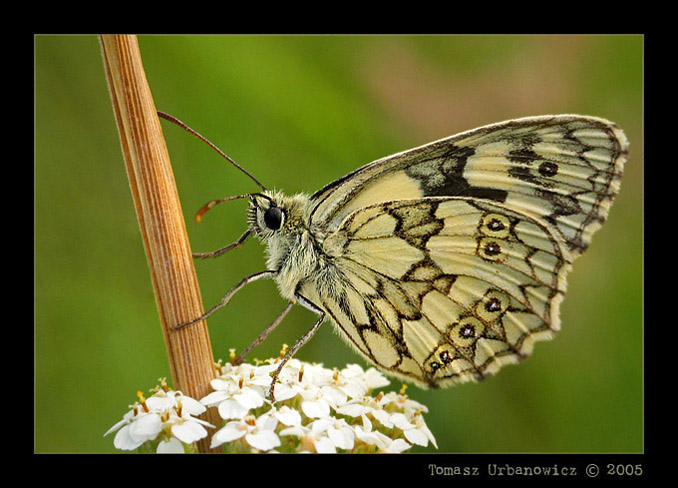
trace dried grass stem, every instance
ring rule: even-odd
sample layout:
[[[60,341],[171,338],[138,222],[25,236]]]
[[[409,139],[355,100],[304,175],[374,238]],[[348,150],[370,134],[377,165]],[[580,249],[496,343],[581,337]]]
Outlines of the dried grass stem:
[[[145,75],[136,35],[101,35],[100,40],[104,64],[131,190],[148,261],[169,359],[174,388],[194,398],[201,398],[209,392],[209,383],[215,374],[213,356],[206,324],[202,321],[180,330],[173,330],[174,326],[201,315],[203,308],[180,204],[167,150],[154,103]],[[204,418],[215,425],[219,424],[218,416],[210,409]],[[208,439],[198,446],[201,452],[209,451]]]

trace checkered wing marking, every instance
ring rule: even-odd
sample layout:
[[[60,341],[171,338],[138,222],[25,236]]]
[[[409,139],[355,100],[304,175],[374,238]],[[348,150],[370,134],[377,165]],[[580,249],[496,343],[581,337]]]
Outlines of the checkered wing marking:
[[[496,372],[502,365],[518,361],[530,354],[535,341],[550,339],[559,328],[558,309],[565,290],[565,275],[570,265],[571,255],[559,234],[551,231],[536,219],[512,210],[503,205],[479,201],[472,198],[438,198],[386,202],[355,211],[323,242],[325,252],[334,258],[336,272],[342,274],[312,285],[306,284],[302,293],[318,303],[327,311],[342,334],[363,356],[383,370],[426,386],[434,387],[483,378]]]

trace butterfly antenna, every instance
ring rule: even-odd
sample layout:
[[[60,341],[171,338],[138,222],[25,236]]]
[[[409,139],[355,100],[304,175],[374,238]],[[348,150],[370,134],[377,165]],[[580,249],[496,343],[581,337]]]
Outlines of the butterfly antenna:
[[[212,200],[199,209],[195,217],[197,222],[201,221],[202,217],[208,210],[216,205],[224,202],[229,201],[246,198],[251,198],[255,196],[265,198],[272,202],[272,199],[266,195],[259,193],[251,193],[247,194],[235,196]]]
[[[214,144],[196,131],[191,128],[177,118],[163,112],[157,111],[158,116],[175,124],[197,137],[207,144],[255,182],[262,190],[266,191],[267,189],[251,174],[227,155]]]

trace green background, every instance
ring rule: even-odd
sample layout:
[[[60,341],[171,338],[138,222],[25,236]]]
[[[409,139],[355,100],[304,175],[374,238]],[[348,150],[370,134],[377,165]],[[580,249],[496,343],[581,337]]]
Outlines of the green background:
[[[173,114],[206,136],[270,188],[310,193],[369,161],[485,124],[525,116],[559,113],[580,113],[608,118],[623,126],[632,145],[621,190],[607,221],[569,276],[568,295],[562,306],[562,330],[553,341],[537,344],[532,358],[483,382],[430,392],[411,386],[407,394],[428,406],[427,422],[438,442],[439,450],[415,448],[414,452],[643,452],[642,216],[643,212],[643,36],[139,36],[146,74],[158,109]],[[137,390],[146,391],[170,374],[150,278],[126,175],[96,36],[36,36],[35,49],[35,452],[115,452],[112,436],[102,436],[125,413]],[[257,187],[204,144],[170,123],[163,124],[193,251],[210,251],[232,242],[245,228],[245,201],[226,203],[210,211],[199,225],[193,219],[194,212],[211,199],[254,191]],[[227,359],[229,348],[242,349],[275,317],[285,304],[271,281],[251,284],[208,320],[215,357]],[[244,275],[265,269],[261,244],[254,241],[215,260],[195,261],[205,307],[211,306]],[[352,362],[365,363],[326,324],[297,356],[337,368]],[[314,314],[296,306],[277,330],[252,355],[261,358],[278,354],[282,342],[292,344],[314,324]]]

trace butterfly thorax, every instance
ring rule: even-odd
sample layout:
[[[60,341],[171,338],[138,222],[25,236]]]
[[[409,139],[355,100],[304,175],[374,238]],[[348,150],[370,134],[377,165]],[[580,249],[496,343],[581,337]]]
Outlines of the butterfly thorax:
[[[267,192],[263,193],[271,199],[255,198],[255,206],[250,206],[250,227],[267,247],[267,269],[277,271],[276,280],[282,296],[290,300],[295,300],[294,295],[299,283],[322,274],[321,268],[328,266],[329,262],[318,241],[323,238],[313,231],[309,223],[309,209],[311,202],[306,194],[287,196],[279,192]],[[265,214],[273,206],[279,208],[282,216],[279,229],[270,229],[271,222],[266,223]],[[274,228],[277,222],[273,222]]]

